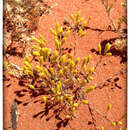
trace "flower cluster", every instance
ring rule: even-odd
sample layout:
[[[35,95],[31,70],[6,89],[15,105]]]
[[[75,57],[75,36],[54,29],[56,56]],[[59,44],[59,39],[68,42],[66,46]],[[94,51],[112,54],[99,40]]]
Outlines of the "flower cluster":
[[[66,113],[65,116],[66,119],[71,119],[74,115],[75,110],[76,110],[80,103],[87,104],[88,104],[88,99],[84,96],[88,93],[96,88],[94,86],[86,87],[87,83],[93,80],[92,74],[93,74],[95,69],[93,66],[89,68],[87,66],[90,61],[92,57],[90,54],[82,59],[80,57],[74,58],[74,54],[73,53],[69,53],[63,54],[62,51],[62,46],[66,41],[67,38],[71,31],[67,26],[64,30],[62,26],[61,28],[58,21],[56,24],[56,30],[50,28],[50,31],[54,37],[54,41],[56,49],[56,50],[52,52],[51,48],[46,47],[46,41],[44,37],[40,34],[39,35],[39,39],[34,37],[33,39],[37,44],[38,45],[33,45],[33,49],[32,56],[33,57],[25,56],[24,67],[20,69],[26,77],[38,80],[34,82],[29,82],[31,83],[27,86],[34,91],[37,91],[37,89],[42,89],[48,88],[49,95],[43,95],[42,99],[44,103],[53,103],[53,104],[57,103],[61,106],[63,106]],[[77,22],[79,19],[80,13],[78,12],[76,18]],[[36,58],[38,62],[34,65],[32,61]],[[40,81],[40,85],[38,88],[36,84]]]

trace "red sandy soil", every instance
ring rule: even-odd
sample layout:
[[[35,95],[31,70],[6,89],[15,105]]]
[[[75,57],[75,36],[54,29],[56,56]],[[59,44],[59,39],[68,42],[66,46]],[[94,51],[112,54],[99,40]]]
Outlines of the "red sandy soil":
[[[105,126],[105,130],[117,130],[120,128],[112,126],[110,122],[105,119],[100,115],[97,112],[93,111],[93,116],[90,114],[88,105],[82,105],[77,108],[76,113],[77,118],[75,118],[71,121],[65,126],[61,120],[56,119],[53,113],[53,110],[50,110],[48,115],[44,115],[44,105],[42,101],[42,95],[35,97],[30,97],[29,90],[18,84],[18,79],[10,77],[8,74],[5,74],[7,78],[4,82],[4,128],[10,127],[11,123],[10,122],[10,116],[11,106],[15,97],[19,102],[20,100],[18,107],[20,115],[18,121],[18,130],[59,130],[57,129],[66,130],[95,130],[96,127],[99,130],[101,126]],[[53,7],[51,13],[47,15],[43,16],[39,19],[38,28],[36,32],[36,36],[37,38],[39,33],[43,34],[47,41],[47,46],[53,48],[54,46],[53,40],[53,36],[50,34],[49,29],[51,27],[55,28],[56,21],[63,23],[65,17],[69,17],[70,13],[76,14],[79,9],[83,17],[87,20],[90,15],[91,19],[87,25],[91,29],[87,29],[87,35],[81,39],[77,39],[76,56],[81,57],[87,56],[88,54],[92,54],[92,59],[90,62],[90,66],[95,65],[99,59],[99,55],[91,50],[97,50],[97,45],[103,41],[118,37],[118,35],[111,31],[103,31],[102,32],[94,30],[97,29],[106,30],[111,23],[110,22],[104,7],[101,2],[101,0],[54,0],[49,2]],[[88,94],[88,99],[92,107],[96,109],[99,113],[105,116],[112,121],[118,121],[121,117],[126,111],[126,73],[115,76],[110,82],[105,83],[106,86],[101,89],[97,89],[92,92]],[[121,70],[122,66],[122,58],[117,55],[113,55],[110,57],[103,57],[102,62],[98,66],[93,76],[94,80],[87,85],[95,85],[100,83],[112,75],[117,73]],[[113,3],[113,7],[114,9],[111,15],[113,19],[115,24],[117,25],[117,19],[126,13],[120,4],[123,0],[110,0],[111,3]],[[17,56],[10,56],[8,61],[15,63],[22,67],[24,59]],[[126,128],[126,119],[122,119],[123,125],[121,125],[122,128]],[[112,104],[112,108],[109,112],[107,109],[108,104]],[[73,36],[69,36],[69,41],[73,41]],[[94,117],[95,128],[92,122]],[[114,81],[115,78],[119,78],[117,82]],[[121,86],[121,89],[118,87],[117,86]],[[117,85],[115,87],[115,82]]]

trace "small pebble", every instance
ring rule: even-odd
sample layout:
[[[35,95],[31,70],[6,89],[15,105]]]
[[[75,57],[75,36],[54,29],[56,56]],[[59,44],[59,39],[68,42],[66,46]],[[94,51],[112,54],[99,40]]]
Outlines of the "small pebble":
[[[107,65],[107,63],[105,61],[103,65]]]

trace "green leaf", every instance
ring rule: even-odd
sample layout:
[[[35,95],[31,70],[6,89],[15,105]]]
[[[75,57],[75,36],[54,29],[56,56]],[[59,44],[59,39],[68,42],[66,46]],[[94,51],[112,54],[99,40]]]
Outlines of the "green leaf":
[[[69,22],[70,21],[68,17],[66,17],[63,19],[67,22]]]

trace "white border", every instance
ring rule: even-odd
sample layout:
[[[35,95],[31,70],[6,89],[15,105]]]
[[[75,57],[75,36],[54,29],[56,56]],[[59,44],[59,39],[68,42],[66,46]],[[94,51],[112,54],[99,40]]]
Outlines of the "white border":
[[[3,128],[3,68],[2,70],[3,66],[3,0],[0,0],[0,68],[1,66],[0,73],[0,85],[1,83],[0,88],[0,130],[4,129]],[[129,87],[130,83],[129,77],[130,73],[130,69],[128,69],[127,72],[128,76],[127,74],[127,115],[128,113],[127,120],[127,129],[130,128],[130,114],[129,116],[130,108],[130,102],[129,104],[130,96],[130,85]],[[130,33],[130,28],[129,24],[130,18],[130,5],[128,1],[128,0],[127,1],[127,17],[128,27],[127,25],[128,29],[127,27],[128,31],[128,37]],[[127,42],[128,50],[127,48],[128,56],[127,67],[130,67],[130,56],[129,58],[130,52],[130,39],[129,36]]]
[[[3,128],[3,68],[2,70],[3,66],[3,0],[0,0],[0,68],[1,66],[0,73],[0,85],[1,83],[0,88],[0,130],[4,129]]]

